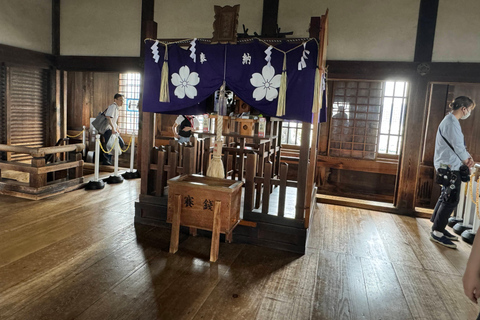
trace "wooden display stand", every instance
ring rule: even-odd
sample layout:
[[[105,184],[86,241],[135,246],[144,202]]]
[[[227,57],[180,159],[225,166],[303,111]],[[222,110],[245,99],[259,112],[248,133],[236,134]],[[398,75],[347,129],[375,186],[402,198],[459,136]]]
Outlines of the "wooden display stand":
[[[235,120],[238,122],[239,132],[240,135],[249,136],[254,136],[254,134],[255,120],[251,119],[243,119],[239,118]]]
[[[167,222],[172,223],[172,229],[170,245],[170,253],[175,253],[178,249],[180,225],[191,227],[194,234],[197,228],[212,231],[212,238],[210,256],[210,261],[214,262],[218,259],[219,243],[220,233],[224,233],[229,241],[231,241],[232,232],[240,220],[240,215],[241,187],[243,183],[238,181],[224,179],[214,178],[191,174],[187,175],[178,176],[168,181],[169,188]]]

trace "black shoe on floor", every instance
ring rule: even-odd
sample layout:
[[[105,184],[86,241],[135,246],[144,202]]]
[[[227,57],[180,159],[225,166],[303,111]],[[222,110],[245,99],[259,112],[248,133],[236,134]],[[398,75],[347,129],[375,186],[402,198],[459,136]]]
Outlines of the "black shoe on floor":
[[[454,249],[457,247],[452,241],[448,239],[444,236],[440,237],[435,236],[432,231],[432,233],[430,235],[430,240],[446,247]]]
[[[452,241],[458,241],[458,237],[452,234],[445,229],[443,232],[444,236],[448,239]]]

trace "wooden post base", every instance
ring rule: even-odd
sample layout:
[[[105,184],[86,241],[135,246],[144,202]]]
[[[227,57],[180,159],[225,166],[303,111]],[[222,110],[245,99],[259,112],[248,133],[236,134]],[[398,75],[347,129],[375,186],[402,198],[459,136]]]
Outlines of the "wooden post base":
[[[181,205],[181,195],[175,195],[175,211],[173,217],[171,235],[170,248],[169,252],[172,253],[176,253],[178,250],[179,239],[180,227]]]
[[[218,258],[219,246],[220,234],[221,218],[220,211],[221,205],[221,201],[215,201],[214,210],[214,215],[212,233],[211,247],[210,254],[210,261],[212,262],[216,262]]]

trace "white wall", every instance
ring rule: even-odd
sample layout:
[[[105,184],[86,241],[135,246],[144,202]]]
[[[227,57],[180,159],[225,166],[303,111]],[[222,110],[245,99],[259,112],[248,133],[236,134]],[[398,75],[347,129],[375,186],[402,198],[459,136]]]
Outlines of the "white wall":
[[[61,0],[60,8],[61,12],[60,26],[61,34],[60,38],[61,50],[61,55],[107,56],[140,56],[141,16],[141,0]]]
[[[157,38],[211,38],[213,34],[214,10],[214,5],[224,6],[228,5],[233,6],[239,3],[240,7],[237,33],[243,33],[242,23],[248,30],[248,34],[253,35],[253,32],[261,33],[263,4],[263,0],[204,0],[200,1],[196,0],[156,0],[154,18],[158,25]]]
[[[432,61],[437,62],[480,62],[480,0],[440,0],[437,18],[434,46]]]
[[[420,0],[294,0],[280,0],[278,24],[285,31],[294,31],[294,37],[307,37],[310,19],[311,16],[319,16],[325,13],[326,9],[329,8],[329,38],[327,50],[327,58],[331,60],[362,60],[385,61],[413,61],[415,46],[417,25]]]
[[[310,17],[322,15],[329,8],[329,38],[327,59],[334,60],[403,61],[413,61],[419,6],[420,0],[280,0],[278,22],[283,32],[294,31],[293,37],[307,37]],[[61,0],[61,55],[140,56],[141,0]],[[240,5],[238,32],[243,32],[242,23],[249,29],[249,34],[261,33],[263,0],[225,0],[221,2],[213,0],[156,0],[154,18],[158,25],[158,38],[212,38],[214,15],[213,5]],[[477,16],[480,11],[480,0],[440,0],[433,54],[433,62],[480,62],[480,20]],[[51,54],[51,19],[52,13],[51,0],[0,0],[0,43]]]
[[[52,53],[52,30],[51,26],[52,16],[52,0],[0,0],[0,43],[16,47],[47,53]]]
[[[294,31],[293,37],[308,37],[309,24],[311,16],[321,16],[329,7],[329,30],[328,59],[341,60],[380,60],[413,61],[419,6],[421,0],[341,0],[279,0],[279,7],[278,24],[283,32]],[[190,0],[157,0],[155,4],[155,20],[158,24],[158,38],[191,38],[195,37],[208,38],[212,37],[214,16],[213,5],[231,5],[240,4],[240,8],[238,32],[243,32],[242,23],[249,29],[248,33],[252,35],[254,31],[261,33],[263,2],[258,0],[230,1],[219,2],[211,0],[198,1]]]

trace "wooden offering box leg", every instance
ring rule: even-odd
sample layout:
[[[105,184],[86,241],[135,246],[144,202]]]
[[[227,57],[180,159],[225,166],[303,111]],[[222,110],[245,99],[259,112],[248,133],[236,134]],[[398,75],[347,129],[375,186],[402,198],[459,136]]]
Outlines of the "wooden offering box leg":
[[[218,258],[219,248],[220,233],[221,221],[221,216],[220,212],[221,206],[221,201],[215,201],[214,210],[213,226],[212,231],[211,249],[210,252],[210,261],[212,262],[216,262]]]
[[[170,253],[176,253],[178,249],[179,240],[180,226],[181,204],[181,195],[177,194],[175,196],[176,207],[175,205],[175,211],[173,215],[171,234],[170,247]]]
[[[225,242],[230,243],[234,242],[233,241],[233,231],[229,233],[226,233],[225,236]]]

